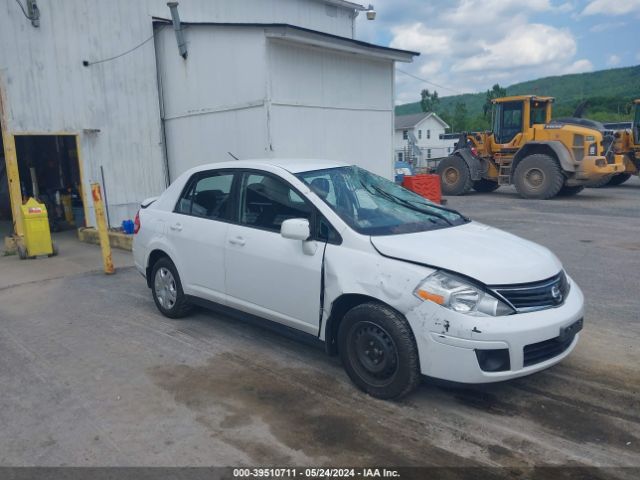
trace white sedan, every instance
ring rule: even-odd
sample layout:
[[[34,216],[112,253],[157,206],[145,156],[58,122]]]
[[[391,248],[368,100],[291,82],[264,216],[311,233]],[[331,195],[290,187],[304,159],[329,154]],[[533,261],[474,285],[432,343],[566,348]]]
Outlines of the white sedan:
[[[414,389],[423,375],[459,382],[478,383],[506,380],[540,371],[564,359],[576,346],[583,321],[583,292],[565,272],[559,260],[546,248],[497,229],[470,220],[458,212],[436,205],[392,182],[356,166],[331,161],[249,160],[199,166],[184,173],[159,197],[144,202],[135,220],[134,255],[137,268],[146,278],[159,311],[171,319],[185,316],[194,304],[210,306],[247,317],[257,317],[266,325],[282,327],[324,343],[329,354],[339,354],[348,374],[358,387],[378,398],[399,398]]]

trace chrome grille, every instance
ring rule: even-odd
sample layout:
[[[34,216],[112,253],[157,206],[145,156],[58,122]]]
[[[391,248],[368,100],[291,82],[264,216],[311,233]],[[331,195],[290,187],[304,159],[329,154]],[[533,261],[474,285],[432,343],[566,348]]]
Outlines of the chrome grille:
[[[560,273],[551,278],[536,282],[514,285],[496,286],[492,288],[495,292],[509,302],[517,311],[522,312],[542,309],[556,307],[564,303],[564,301],[569,291],[569,283],[564,272],[562,270]]]

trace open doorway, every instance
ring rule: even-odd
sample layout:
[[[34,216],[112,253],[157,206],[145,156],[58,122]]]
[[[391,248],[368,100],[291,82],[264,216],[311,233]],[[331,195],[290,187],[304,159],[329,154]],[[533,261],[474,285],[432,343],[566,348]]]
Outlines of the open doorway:
[[[0,240],[6,236],[10,236],[13,232],[11,206],[9,192],[9,186],[5,158],[3,138],[1,133],[2,131],[2,126],[0,123]]]
[[[21,193],[24,201],[31,196],[47,206],[50,226],[52,232],[85,226],[85,212],[83,203],[81,167],[78,156],[77,135],[27,135],[15,134],[16,153],[19,173]]]

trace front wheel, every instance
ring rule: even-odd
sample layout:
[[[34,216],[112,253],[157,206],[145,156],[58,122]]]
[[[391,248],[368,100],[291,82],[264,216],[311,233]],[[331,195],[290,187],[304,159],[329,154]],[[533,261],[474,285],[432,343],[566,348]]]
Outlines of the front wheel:
[[[567,197],[574,196],[581,192],[585,187],[584,185],[572,186],[564,185],[560,190],[557,195],[563,197]]]
[[[169,258],[165,257],[158,260],[154,265],[152,271],[152,291],[154,301],[159,311],[167,317],[175,319],[184,317],[190,312],[191,306],[186,299],[176,267]]]
[[[442,194],[447,195],[464,195],[469,192],[472,187],[473,183],[469,169],[464,159],[457,155],[452,155],[440,161],[437,169],[437,173],[440,177]]]
[[[340,325],[338,335],[338,346],[341,359],[347,373],[353,382],[363,391],[374,397],[382,399],[397,399],[410,393],[419,384],[420,378],[419,358],[414,336],[409,325],[401,315],[386,305],[375,303],[366,303],[357,306],[347,312]]]
[[[498,182],[486,179],[483,178],[473,183],[473,189],[478,192],[483,193],[488,193],[497,190],[500,186]]]
[[[548,155],[544,154],[533,154],[526,157],[518,163],[513,177],[515,186],[517,191],[523,198],[530,199],[541,199],[545,200],[556,196],[563,186],[565,178],[559,165],[555,159]]]
[[[631,178],[631,174],[627,173],[621,173],[619,174],[615,174],[611,179],[609,183],[610,186],[616,186],[620,185],[624,183]]]

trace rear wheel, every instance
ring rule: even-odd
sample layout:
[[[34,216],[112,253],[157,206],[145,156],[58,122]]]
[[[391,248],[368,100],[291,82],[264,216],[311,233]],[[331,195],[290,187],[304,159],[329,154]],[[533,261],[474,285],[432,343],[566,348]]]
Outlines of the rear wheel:
[[[473,185],[473,189],[478,192],[484,193],[488,192],[492,192],[498,189],[500,185],[495,181],[490,180],[486,179],[481,179],[474,182]]]
[[[560,190],[557,195],[559,196],[568,197],[576,195],[586,188],[583,186],[585,185],[573,186],[564,185]]]
[[[463,195],[469,192],[473,185],[469,169],[464,159],[456,155],[452,155],[442,160],[438,165],[437,172],[440,177],[442,193],[445,195]]]
[[[612,175],[607,175],[592,181],[588,182],[585,187],[592,188],[601,188],[609,185],[611,181],[612,181],[614,176]]]
[[[514,182],[517,191],[523,198],[532,199],[548,199],[556,196],[563,186],[564,182],[564,176],[560,167],[553,157],[545,154],[533,154],[528,156],[518,163],[514,175]]]
[[[617,174],[612,177],[609,183],[610,186],[616,186],[620,185],[624,183],[631,178],[631,174],[627,173],[619,173],[621,174]]]
[[[154,301],[157,307],[162,314],[170,318],[180,318],[185,316],[190,312],[192,307],[188,302],[185,297],[176,267],[168,257],[162,257],[154,265],[152,271],[152,290]]]
[[[340,325],[338,335],[338,346],[341,359],[347,373],[353,382],[362,390],[374,397],[384,399],[397,399],[411,392],[420,383],[420,373],[417,346],[410,327],[404,318],[390,307],[373,302],[359,305],[347,312]]]

